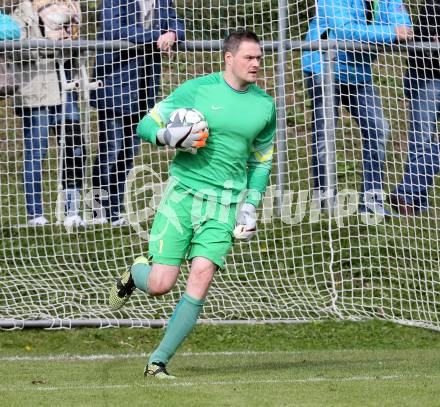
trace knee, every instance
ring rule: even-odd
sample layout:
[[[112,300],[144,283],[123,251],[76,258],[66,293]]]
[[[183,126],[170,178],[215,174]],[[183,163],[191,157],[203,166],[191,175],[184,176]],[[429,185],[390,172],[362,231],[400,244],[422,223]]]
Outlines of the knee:
[[[213,272],[213,271],[212,267],[203,267],[197,268],[199,267],[194,267],[191,271],[191,275],[194,280],[199,282],[203,284],[204,283],[210,283],[212,278]]]
[[[148,279],[148,293],[153,296],[159,296],[168,293],[173,287],[175,282],[174,279],[169,278],[169,276],[165,275],[159,275],[152,273],[151,274]]]
[[[77,146],[79,147],[75,147],[73,151],[73,156],[76,157],[82,157],[83,153],[83,150],[81,146]]]
[[[371,150],[373,155],[377,154],[379,160],[384,160],[386,152],[386,147],[389,137],[390,132],[390,128],[388,122],[384,119],[378,119],[374,121],[371,121],[368,125],[368,132],[366,136],[368,141],[367,142]]]
[[[36,163],[41,163],[41,162],[46,156],[46,151],[48,151],[44,148],[34,148],[25,152],[25,160],[27,161],[31,161],[35,164]]]
[[[117,156],[118,152],[116,146],[111,143],[109,143],[106,147],[106,151],[101,151],[101,164],[112,166],[113,164],[114,166],[117,161]]]
[[[377,142],[379,146],[383,146],[387,143],[390,133],[390,126],[387,121],[383,118],[378,118],[368,121],[368,133],[367,135],[370,142]]]
[[[203,265],[193,265],[187,282],[187,289],[190,294],[197,298],[204,298],[208,291],[213,278],[214,273],[216,268],[213,264]]]
[[[378,143],[384,145],[388,141],[390,133],[390,126],[388,122],[385,118],[377,118],[377,119],[369,124],[370,128],[372,128],[376,129],[376,136]]]
[[[162,283],[154,282],[150,282],[149,286],[148,287],[148,293],[152,296],[158,296],[163,295],[169,292],[172,288],[167,285]]]

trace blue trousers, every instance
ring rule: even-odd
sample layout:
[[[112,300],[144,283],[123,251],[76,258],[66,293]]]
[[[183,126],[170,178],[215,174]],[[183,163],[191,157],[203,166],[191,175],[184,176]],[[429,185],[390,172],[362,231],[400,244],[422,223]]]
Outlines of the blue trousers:
[[[42,163],[47,153],[50,130],[54,129],[58,137],[61,133],[62,115],[62,105],[47,107],[21,108],[18,113],[22,116],[24,144],[24,182],[26,209],[29,217],[43,216],[42,195],[42,182],[43,176]],[[82,184],[84,159],[84,147],[81,134],[79,109],[74,93],[70,91],[67,95],[65,126],[65,144],[63,168],[63,188],[80,188]]]
[[[422,79],[410,78],[406,75],[404,82],[406,95],[409,101],[409,115],[408,156],[402,181],[396,188],[396,192],[410,205],[414,206],[416,210],[422,210],[428,208],[428,189],[433,183],[434,176],[440,172],[439,157],[439,143],[437,126],[440,110],[440,79]]]
[[[359,84],[350,84],[336,83],[334,87],[334,109],[333,116],[335,129],[339,118],[340,105],[345,106],[360,128],[363,140],[363,180],[362,193],[383,190],[383,167],[386,151],[386,144],[389,132],[389,126],[384,116],[380,98],[376,93],[373,85],[369,83]],[[324,100],[320,75],[306,76],[306,83],[309,95],[312,101],[313,114],[312,135],[312,175],[314,188],[318,190],[326,190],[326,158]]]
[[[125,183],[128,173],[133,167],[133,163],[139,147],[140,141],[136,134],[136,129],[139,119],[137,115],[124,117],[122,116],[114,116],[106,110],[98,111],[99,123],[99,151],[93,167],[93,185],[95,193],[95,197],[100,201],[101,207],[105,209],[107,217],[113,221],[118,219],[120,215],[124,210],[123,206],[125,189]]]

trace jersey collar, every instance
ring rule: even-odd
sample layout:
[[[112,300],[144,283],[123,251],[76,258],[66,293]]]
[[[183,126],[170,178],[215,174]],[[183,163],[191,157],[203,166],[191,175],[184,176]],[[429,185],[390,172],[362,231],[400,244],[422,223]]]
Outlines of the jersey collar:
[[[247,88],[244,90],[240,91],[235,89],[231,86],[229,84],[224,78],[224,73],[222,70],[220,73],[220,76],[223,81],[227,86],[229,88],[236,93],[240,94],[244,94],[248,92],[251,85],[249,84]]]

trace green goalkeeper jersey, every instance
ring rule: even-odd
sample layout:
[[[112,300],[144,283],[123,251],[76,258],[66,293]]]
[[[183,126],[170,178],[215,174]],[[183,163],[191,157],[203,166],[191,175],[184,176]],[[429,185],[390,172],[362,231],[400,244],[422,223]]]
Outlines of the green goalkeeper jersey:
[[[171,113],[178,108],[194,108],[204,114],[209,127],[209,135],[206,146],[197,150],[197,154],[177,150],[170,169],[171,176],[177,179],[183,187],[193,192],[211,196],[220,202],[228,201],[232,203],[242,200],[243,192],[247,192],[246,201],[258,206],[268,182],[272,164],[273,144],[276,126],[275,106],[273,99],[253,83],[244,91],[238,91],[229,86],[220,72],[187,81],[180,86],[165,99],[158,103],[140,122],[137,129],[138,137],[156,145],[156,134],[159,129],[165,126]]]

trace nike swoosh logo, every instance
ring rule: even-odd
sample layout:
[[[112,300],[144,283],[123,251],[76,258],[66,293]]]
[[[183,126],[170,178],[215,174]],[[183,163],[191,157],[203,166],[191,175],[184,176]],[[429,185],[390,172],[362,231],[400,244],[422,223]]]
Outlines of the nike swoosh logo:
[[[224,108],[222,107],[220,107],[212,105],[211,108],[213,110],[219,110]]]

